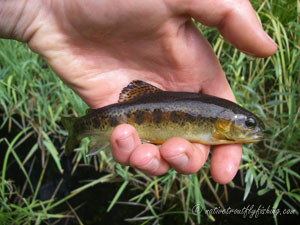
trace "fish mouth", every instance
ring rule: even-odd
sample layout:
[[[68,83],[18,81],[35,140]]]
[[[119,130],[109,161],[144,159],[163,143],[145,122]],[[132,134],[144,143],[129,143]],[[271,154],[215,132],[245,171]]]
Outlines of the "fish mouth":
[[[258,128],[257,129],[250,131],[239,137],[235,139],[237,142],[242,143],[253,143],[258,142],[263,140],[265,136],[263,130],[262,130]]]
[[[251,137],[252,140],[255,141],[260,141],[264,139],[264,135],[260,133],[261,134],[256,134]]]
[[[248,143],[254,142],[258,142],[263,140],[265,136],[264,135],[263,131],[258,131],[254,132],[256,131],[252,132],[254,131],[250,132],[246,135],[246,137],[244,141]]]
[[[247,132],[245,136],[248,137],[249,137],[249,139],[257,140],[259,141],[263,139],[264,137],[264,129],[263,129],[259,127],[257,127],[257,128],[249,132]]]

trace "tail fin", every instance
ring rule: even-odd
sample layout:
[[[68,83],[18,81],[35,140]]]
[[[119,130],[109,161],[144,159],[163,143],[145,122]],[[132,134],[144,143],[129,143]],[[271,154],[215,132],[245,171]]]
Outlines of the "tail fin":
[[[64,127],[69,133],[68,137],[67,138],[65,149],[65,155],[70,155],[78,143],[79,145],[80,140],[77,139],[77,136],[76,131],[74,127],[75,121],[76,123],[76,118],[74,117],[62,117],[61,121]]]

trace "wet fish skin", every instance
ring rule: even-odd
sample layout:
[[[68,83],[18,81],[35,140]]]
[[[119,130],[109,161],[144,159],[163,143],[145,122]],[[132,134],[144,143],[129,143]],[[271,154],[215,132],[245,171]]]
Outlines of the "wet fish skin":
[[[70,154],[82,138],[89,136],[101,137],[104,142],[108,142],[111,132],[117,125],[126,123],[135,127],[141,139],[150,141],[151,143],[160,144],[172,137],[176,136],[184,138],[192,142],[214,145],[230,143],[246,143],[259,141],[263,138],[259,133],[264,130],[264,126],[261,120],[253,114],[234,103],[230,101],[212,96],[195,93],[183,92],[173,92],[163,91],[153,86],[141,81],[133,81],[133,88],[129,85],[125,88],[120,96],[120,102],[97,109],[89,111],[87,115],[75,119],[63,118],[62,123],[69,132],[69,137],[66,144],[66,154]],[[149,91],[144,91],[147,87],[151,87]]]

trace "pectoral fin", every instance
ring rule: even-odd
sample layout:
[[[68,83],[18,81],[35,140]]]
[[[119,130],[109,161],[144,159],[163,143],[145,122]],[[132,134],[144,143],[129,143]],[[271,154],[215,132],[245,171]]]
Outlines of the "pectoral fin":
[[[88,145],[88,154],[85,156],[89,157],[95,155],[109,146],[110,144],[108,140],[101,137],[93,137],[90,141]]]

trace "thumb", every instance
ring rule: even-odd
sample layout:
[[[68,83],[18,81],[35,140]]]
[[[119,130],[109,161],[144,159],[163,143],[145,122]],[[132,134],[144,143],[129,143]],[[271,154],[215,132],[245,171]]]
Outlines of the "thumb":
[[[266,34],[258,21],[254,10],[248,0],[188,0],[179,2],[184,4],[178,9],[181,13],[188,14],[196,20],[204,25],[218,28],[222,36],[234,45],[238,49],[246,54],[258,57],[266,57],[275,53],[277,46],[273,40]],[[170,0],[173,2],[179,7],[178,1]]]

